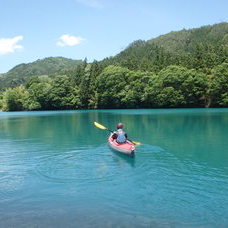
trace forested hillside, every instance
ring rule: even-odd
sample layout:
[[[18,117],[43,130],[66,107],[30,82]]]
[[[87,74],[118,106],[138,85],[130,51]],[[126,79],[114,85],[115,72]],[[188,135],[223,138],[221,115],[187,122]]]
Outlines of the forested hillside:
[[[147,41],[138,40],[129,45],[126,49],[115,56],[107,58],[99,62],[87,63],[87,61],[68,62],[57,66],[51,60],[56,59],[45,59],[47,65],[44,67],[38,64],[40,60],[31,68],[24,64],[20,65],[16,67],[0,78],[1,88],[12,87],[4,91],[0,96],[0,107],[4,110],[42,110],[65,109],[85,109],[108,108],[152,108],[207,107],[228,107],[228,23],[221,23],[211,26],[205,26],[200,28],[170,33]]]
[[[74,69],[77,65],[81,63],[83,61],[69,59],[61,57],[50,57],[40,60],[38,60],[34,62],[26,64],[21,64],[16,66],[5,74],[0,75],[0,90],[4,88],[10,87],[14,87],[24,83],[28,78],[32,76],[49,75],[51,74],[65,72],[63,71]]]
[[[199,69],[206,73],[210,73],[211,69],[227,60],[228,52],[228,23],[222,23],[212,26],[205,26],[200,28],[189,30],[184,30],[177,32],[172,32],[168,34],[160,36],[157,38],[146,41],[139,40],[134,42],[127,48],[114,57],[103,60],[109,64],[117,64],[128,68],[134,70],[152,71],[157,72],[170,65],[180,65],[189,68]]]

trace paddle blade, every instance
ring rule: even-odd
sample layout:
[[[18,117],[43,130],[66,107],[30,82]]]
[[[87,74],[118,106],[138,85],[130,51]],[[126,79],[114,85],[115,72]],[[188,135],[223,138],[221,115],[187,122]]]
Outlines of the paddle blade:
[[[94,125],[99,128],[103,130],[107,130],[107,128],[100,124],[96,122],[94,122]]]
[[[141,143],[139,142],[133,141],[132,140],[133,144],[137,145],[141,145]]]

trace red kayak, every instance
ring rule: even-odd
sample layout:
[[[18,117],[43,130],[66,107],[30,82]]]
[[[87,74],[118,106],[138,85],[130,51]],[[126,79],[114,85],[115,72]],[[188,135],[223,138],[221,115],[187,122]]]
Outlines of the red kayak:
[[[130,156],[134,156],[135,151],[135,147],[133,143],[127,140],[125,143],[120,143],[122,144],[117,143],[115,139],[112,138],[112,134],[111,134],[108,139],[108,143],[111,148],[116,151],[120,153],[125,154]]]

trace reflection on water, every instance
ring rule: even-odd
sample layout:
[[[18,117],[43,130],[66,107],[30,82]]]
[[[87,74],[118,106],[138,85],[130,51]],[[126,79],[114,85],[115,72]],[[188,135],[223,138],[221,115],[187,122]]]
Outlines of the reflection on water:
[[[135,166],[135,156],[131,157],[112,150],[115,155],[113,157],[114,162],[118,165],[121,166],[126,166],[126,163],[133,167]]]
[[[228,109],[186,109],[170,110],[112,110],[90,111],[35,112],[24,112],[0,113],[0,227],[73,227],[77,226],[113,227],[117,226],[124,227],[224,227],[228,226],[228,146],[227,137]],[[140,141],[143,145],[137,146],[135,157],[130,157],[111,151],[107,144],[108,131],[97,129],[93,124],[94,120],[111,129],[115,129],[116,123],[123,122],[130,139]]]

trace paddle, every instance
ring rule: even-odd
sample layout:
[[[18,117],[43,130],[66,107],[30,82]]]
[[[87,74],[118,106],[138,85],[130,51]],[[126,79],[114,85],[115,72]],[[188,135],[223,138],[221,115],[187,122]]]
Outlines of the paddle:
[[[98,128],[104,130],[108,130],[108,131],[113,133],[114,132],[104,126],[96,122],[94,122],[94,125]],[[140,145],[141,143],[140,142],[132,141],[128,139],[126,139],[136,145]]]

